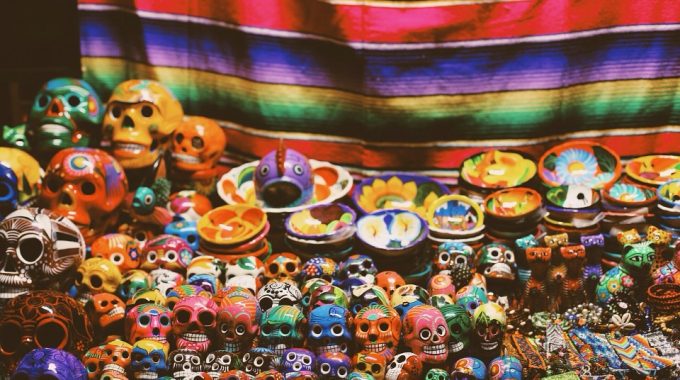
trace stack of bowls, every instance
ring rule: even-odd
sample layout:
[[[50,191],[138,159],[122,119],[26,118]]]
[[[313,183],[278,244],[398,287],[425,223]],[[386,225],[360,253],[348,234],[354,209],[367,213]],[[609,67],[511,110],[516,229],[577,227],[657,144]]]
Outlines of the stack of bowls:
[[[543,208],[541,195],[534,189],[523,187],[499,190],[486,197],[483,203],[484,210],[486,214],[485,225],[486,223],[486,234],[489,239],[494,241],[505,242],[511,244],[517,239],[531,234],[535,235],[538,234],[538,227],[545,213]]]
[[[485,226],[484,221],[484,213],[478,204],[472,199],[466,196],[460,195],[446,195],[437,199],[430,205],[427,215],[427,221],[429,225],[429,238],[433,247],[437,247],[441,243],[449,241],[456,241],[470,245],[475,250],[481,247],[483,243]]]
[[[399,209],[388,209],[375,211],[359,218],[357,222],[357,247],[359,252],[366,252],[372,257],[377,267],[383,270],[397,271],[405,277],[427,276],[427,271],[430,261],[425,253],[428,247],[426,239],[429,231],[427,223],[415,212]]]
[[[285,222],[285,242],[288,248],[303,258],[310,258],[317,255],[326,256],[338,262],[351,253],[356,231],[356,213],[348,206],[341,204],[327,204],[313,207],[295,212],[289,215]]]
[[[600,227],[599,222],[603,216],[601,213],[601,198],[598,192],[589,187],[580,185],[556,186],[548,190],[545,196],[547,213],[543,219],[545,228],[549,234],[553,234],[568,233],[570,242],[580,242],[580,235],[591,235],[599,233]]]
[[[640,233],[644,232],[652,221],[654,207],[657,200],[656,190],[653,188],[633,183],[618,182],[604,188],[601,193],[602,195],[602,206],[606,213],[605,218],[601,221],[602,231],[611,235],[634,228]]]
[[[658,199],[657,214],[659,227],[672,233],[675,239],[680,238],[680,179],[676,179],[664,183],[658,187],[657,192]]]
[[[523,153],[511,151],[490,150],[473,155],[464,160],[461,165],[459,181],[460,193],[467,196],[480,203],[491,193],[500,189],[523,186],[532,186],[536,180],[537,167],[533,160]]]
[[[197,227],[199,238],[199,254],[210,255],[225,261],[252,256],[257,257],[263,260],[271,253],[271,247],[266,237],[270,229],[266,213],[258,207],[242,204],[237,205],[227,205],[216,208],[204,214],[198,222]]]

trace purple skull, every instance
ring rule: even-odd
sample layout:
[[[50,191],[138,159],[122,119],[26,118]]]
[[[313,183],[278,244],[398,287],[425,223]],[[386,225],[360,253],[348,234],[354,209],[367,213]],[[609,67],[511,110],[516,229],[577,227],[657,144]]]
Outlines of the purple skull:
[[[326,352],[319,355],[317,359],[318,365],[318,372],[321,380],[331,379],[346,378],[350,371],[351,365],[350,358],[345,354],[338,352]]]
[[[312,169],[306,157],[292,149],[288,149],[281,143],[277,150],[271,152],[264,156],[256,168],[254,184],[257,198],[263,201],[267,206],[280,208],[297,206],[303,204],[313,196],[313,188]]]
[[[87,371],[81,362],[75,356],[68,352],[62,350],[50,348],[38,348],[31,351],[22,358],[12,378],[32,380],[47,378],[61,380],[87,380]]]
[[[284,351],[282,356],[281,371],[284,375],[291,372],[308,371],[315,371],[316,357],[312,352],[306,349],[296,348],[292,348]]]

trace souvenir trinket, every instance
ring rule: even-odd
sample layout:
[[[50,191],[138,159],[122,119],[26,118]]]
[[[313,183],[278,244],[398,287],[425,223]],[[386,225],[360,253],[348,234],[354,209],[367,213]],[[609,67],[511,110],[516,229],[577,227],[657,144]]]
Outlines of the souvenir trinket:
[[[651,246],[650,242],[627,244],[623,247],[623,257],[621,263],[607,272],[601,279],[596,288],[596,295],[598,303],[606,303],[615,295],[619,293],[626,295],[638,293],[643,289],[650,276],[649,271],[654,260],[655,251]]]
[[[308,323],[309,327],[307,335],[307,345],[318,355],[327,352],[335,352],[348,353],[352,339],[353,318],[347,309],[334,305],[322,305],[311,310]]]
[[[282,140],[278,148],[264,156],[257,166],[255,173],[255,189],[257,198],[262,200],[270,207],[292,207],[305,204],[313,195],[312,169],[306,157],[297,151],[285,147]]]
[[[533,312],[547,311],[549,303],[546,276],[551,261],[552,251],[550,247],[528,247],[525,252],[526,258],[532,274],[525,285],[523,297],[524,306],[528,308]]]
[[[409,310],[403,318],[402,336],[403,342],[412,352],[419,356],[423,363],[436,365],[444,363],[448,355],[448,344],[450,337],[450,333],[443,315],[437,308],[427,305],[419,305]]]

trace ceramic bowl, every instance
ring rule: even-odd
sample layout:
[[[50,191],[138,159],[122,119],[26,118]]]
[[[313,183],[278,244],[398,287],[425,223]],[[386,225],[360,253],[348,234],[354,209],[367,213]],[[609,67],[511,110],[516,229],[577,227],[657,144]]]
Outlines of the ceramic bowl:
[[[285,223],[286,233],[299,239],[320,240],[331,240],[335,236],[346,234],[345,230],[355,230],[356,212],[346,205],[334,203],[334,204],[321,205],[298,211],[289,215]]]
[[[523,185],[530,181],[535,177],[537,170],[536,164],[526,156],[521,153],[509,151],[491,150],[473,155],[462,162],[460,169],[460,181],[463,186],[467,185],[473,188],[495,190]]]
[[[267,215],[263,210],[257,207],[248,205],[226,205],[214,209],[204,214],[198,222],[197,228],[200,239],[213,244],[220,245],[233,245],[247,241],[255,237],[264,229],[267,222]]]
[[[630,208],[647,206],[654,203],[658,199],[654,189],[645,186],[634,184],[617,182],[602,189],[602,196],[607,202],[612,204]]]
[[[554,146],[543,154],[538,164],[538,173],[543,182],[551,187],[565,185],[583,185],[598,190],[616,181],[621,174],[621,163],[620,158],[616,153],[606,146],[596,143],[584,141],[573,141]]]
[[[218,244],[212,243],[204,239],[199,239],[199,245],[204,248],[212,252],[220,252],[226,254],[241,254],[260,249],[262,243],[266,238],[270,230],[270,224],[267,223],[260,233],[247,241],[241,243],[231,244]]]
[[[229,205],[244,204],[261,207],[268,214],[292,213],[315,205],[332,203],[349,193],[353,183],[353,179],[347,170],[341,167],[327,162],[310,159],[309,162],[312,168],[314,186],[313,195],[308,201],[301,205],[293,207],[271,207],[256,197],[254,182],[254,172],[260,161],[250,162],[232,169],[221,177],[217,184],[217,192],[221,199]]]
[[[548,190],[545,197],[548,203],[559,208],[572,209],[583,209],[590,208],[600,202],[600,194],[596,191],[588,187],[580,185],[571,185],[567,186],[557,186]]]
[[[468,197],[460,195],[446,195],[439,198],[432,203],[428,209],[427,218],[428,223],[433,235],[446,238],[449,237],[466,237],[477,235],[483,231],[484,227],[484,214],[478,204]]]
[[[523,187],[516,187],[497,191],[489,195],[483,202],[484,210],[488,216],[503,220],[514,220],[521,219],[539,210],[542,204],[542,197],[538,192],[532,189]]]
[[[379,210],[363,216],[357,222],[357,231],[356,236],[358,240],[370,250],[378,254],[386,256],[396,256],[405,255],[419,250],[428,234],[429,230],[426,222],[416,213],[411,211],[398,209],[389,209],[387,210]]]
[[[628,176],[638,182],[655,187],[673,179],[680,179],[680,156],[676,155],[648,155],[632,159],[625,167],[625,171]]]
[[[657,190],[657,194],[659,203],[667,208],[673,209],[680,209],[680,179],[678,180],[672,180],[664,183],[659,186]]]
[[[352,199],[358,210],[364,213],[368,213],[383,209],[405,209],[415,212],[424,218],[428,207],[432,202],[442,195],[451,193],[447,187],[435,180],[425,176],[401,173],[393,173],[364,179],[353,190]]]

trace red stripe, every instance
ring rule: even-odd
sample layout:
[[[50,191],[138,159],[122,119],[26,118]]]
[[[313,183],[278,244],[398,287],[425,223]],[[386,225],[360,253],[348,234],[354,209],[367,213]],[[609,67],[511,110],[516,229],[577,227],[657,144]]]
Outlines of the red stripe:
[[[315,0],[193,0],[171,1],[143,0],[79,0],[84,4],[106,4],[130,8],[132,3],[138,10],[194,16],[222,21],[232,24],[279,30],[301,32],[346,41],[381,43],[412,43],[474,40],[564,33],[625,25],[676,23],[680,18],[680,0],[601,0],[597,1],[551,0],[511,1],[506,2],[399,8],[370,5],[337,5]]]
[[[342,143],[296,140],[285,140],[286,146],[297,150],[309,157],[338,164],[369,169],[383,170],[387,168],[400,170],[457,169],[464,159],[476,153],[490,149],[481,147],[467,148],[428,147],[408,148],[388,148],[382,147],[368,148],[356,143]],[[608,136],[581,140],[595,141],[610,147],[622,157],[626,157],[657,153],[670,153],[677,154],[677,147],[680,140],[680,134],[671,132],[632,136]],[[257,157],[261,157],[278,146],[278,138],[259,137],[233,130],[226,130],[229,138],[229,146],[236,147],[243,153]],[[493,146],[498,149],[509,149],[522,151],[532,156],[537,160],[548,148],[561,142],[557,141],[545,143],[533,143],[529,140],[521,147],[511,147]]]

